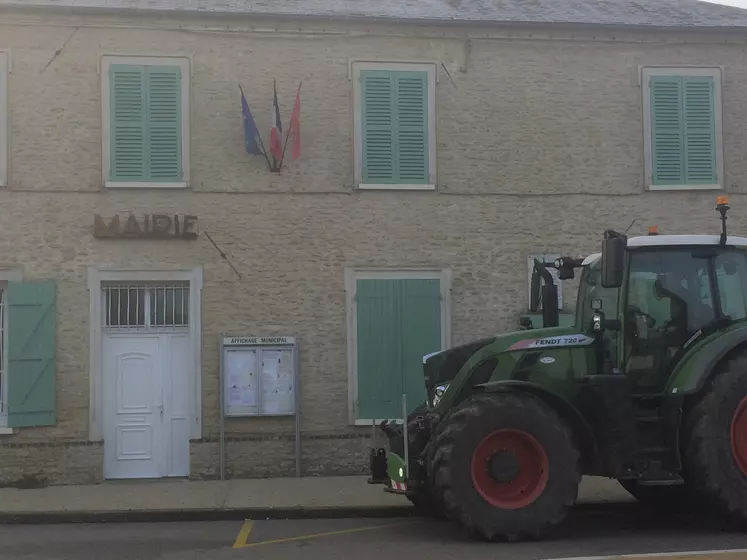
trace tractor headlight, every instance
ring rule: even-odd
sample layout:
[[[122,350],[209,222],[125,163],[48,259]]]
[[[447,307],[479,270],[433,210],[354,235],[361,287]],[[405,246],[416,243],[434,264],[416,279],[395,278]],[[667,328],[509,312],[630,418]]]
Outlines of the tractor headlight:
[[[404,478],[404,469],[400,467],[398,473],[400,478]]]
[[[449,385],[448,383],[437,386],[434,391],[432,406],[437,406],[447,389],[448,389]]]

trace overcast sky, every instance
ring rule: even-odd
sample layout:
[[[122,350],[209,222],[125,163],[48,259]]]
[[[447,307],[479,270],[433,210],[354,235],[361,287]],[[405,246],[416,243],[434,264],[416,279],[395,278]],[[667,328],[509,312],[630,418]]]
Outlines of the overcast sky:
[[[744,8],[747,8],[747,0],[705,0],[708,1],[713,1],[711,2],[722,4]]]

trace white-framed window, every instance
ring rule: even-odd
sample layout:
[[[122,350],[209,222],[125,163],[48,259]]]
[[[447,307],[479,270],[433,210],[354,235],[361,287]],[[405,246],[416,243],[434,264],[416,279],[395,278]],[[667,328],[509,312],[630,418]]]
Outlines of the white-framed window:
[[[190,59],[180,57],[140,57],[102,56],[101,69],[103,155],[103,180],[106,187],[129,187],[184,188],[189,184],[190,124]]]
[[[435,63],[390,63],[352,62],[352,73],[354,88],[354,133],[355,185],[362,189],[400,189],[433,190],[436,185],[436,116],[435,93],[437,78],[437,68]]]
[[[448,348],[451,343],[450,315],[451,272],[447,269],[419,269],[391,270],[350,268],[345,271],[345,287],[347,298],[347,337],[348,359],[349,418],[351,425],[370,425],[385,420],[403,420],[403,393],[408,413],[422,404],[426,398],[423,369],[423,356]]]
[[[8,91],[9,61],[9,56],[8,52],[0,51],[0,187],[7,186],[8,176],[7,170],[8,166]]]
[[[646,186],[651,190],[678,190],[721,189],[725,186],[724,175],[722,131],[722,73],[720,68],[673,68],[643,67],[642,73],[645,173]]]

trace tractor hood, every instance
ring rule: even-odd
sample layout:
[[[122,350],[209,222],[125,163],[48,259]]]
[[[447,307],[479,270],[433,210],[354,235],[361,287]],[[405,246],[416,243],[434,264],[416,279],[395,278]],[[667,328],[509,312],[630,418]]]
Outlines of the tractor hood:
[[[531,349],[589,345],[592,341],[591,338],[578,332],[575,327],[554,327],[548,328],[517,331],[482,339],[423,356],[423,368],[427,393],[431,398],[437,386],[451,382],[463,367],[475,365],[489,357],[498,357],[502,355],[516,352],[521,353]],[[516,359],[509,362],[515,363]]]

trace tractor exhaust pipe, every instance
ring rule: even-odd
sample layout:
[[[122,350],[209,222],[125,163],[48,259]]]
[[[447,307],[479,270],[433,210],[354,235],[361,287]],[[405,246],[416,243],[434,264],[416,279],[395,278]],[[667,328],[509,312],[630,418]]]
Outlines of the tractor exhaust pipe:
[[[535,258],[531,281],[530,300],[530,311],[535,312],[539,309],[540,300],[542,303],[543,327],[557,327],[559,323],[558,294],[558,287],[554,283],[554,279],[548,270],[546,265]],[[540,288],[540,280],[545,282]]]

